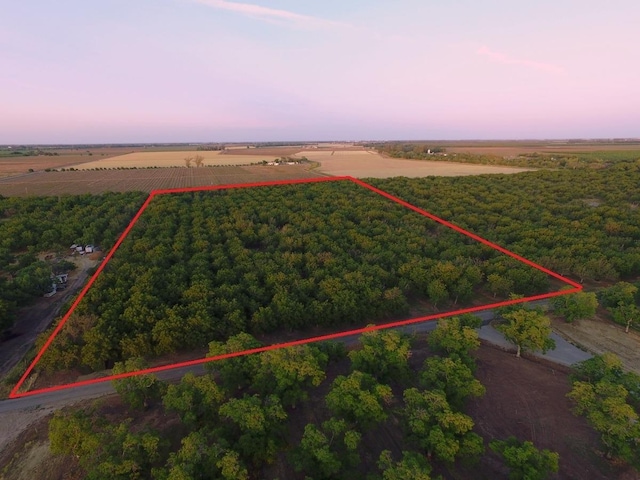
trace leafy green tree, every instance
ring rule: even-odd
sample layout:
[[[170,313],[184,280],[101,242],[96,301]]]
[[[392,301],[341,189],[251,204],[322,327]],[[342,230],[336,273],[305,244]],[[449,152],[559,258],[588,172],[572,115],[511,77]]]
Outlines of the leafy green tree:
[[[572,381],[584,381],[593,384],[595,384],[603,380],[613,383],[617,383],[625,375],[620,358],[616,355],[610,352],[606,352],[601,355],[597,355],[578,364],[573,367],[573,372],[571,376]]]
[[[402,451],[402,460],[394,462],[390,451],[386,450],[381,453],[378,463],[378,466],[382,472],[382,480],[430,480],[431,466],[425,456],[415,452]]]
[[[233,449],[238,451],[242,456],[255,464],[272,461],[277,453],[282,441],[281,435],[287,415],[277,397],[273,395],[266,397],[263,401],[259,396],[255,395],[236,399],[230,399],[219,407],[219,415],[224,423],[225,436],[233,445]]]
[[[331,450],[331,441],[326,435],[313,424],[307,424],[305,428],[303,436],[297,449],[293,454],[292,463],[296,471],[304,471],[304,473],[312,475],[317,478],[332,478],[338,474],[342,469],[342,464],[337,453]]]
[[[247,480],[249,476],[246,468],[242,463],[237,452],[225,448],[219,443],[213,440],[199,429],[190,433],[181,440],[181,447],[177,452],[171,453],[167,462],[166,469],[156,469],[153,476],[158,480],[172,480],[202,478],[221,478],[227,480]]]
[[[105,421],[97,422],[84,412],[79,410],[69,414],[56,414],[49,423],[50,446],[52,453],[74,455],[87,472],[87,479],[115,479],[148,478],[153,468],[165,455],[167,444],[159,435],[148,431],[133,433],[130,429],[130,420],[115,424],[110,424]]]
[[[220,360],[206,364],[207,370],[218,372],[223,384],[228,390],[239,389],[251,385],[260,363],[258,355],[251,354]],[[247,350],[261,347],[263,345],[259,341],[249,334],[245,333],[240,333],[229,338],[226,343],[214,341],[209,344],[208,357],[212,357],[225,354],[240,352]]]
[[[114,359],[116,347],[113,336],[99,326],[94,327],[96,328],[91,328],[83,334],[82,339],[83,344],[79,355],[82,364],[90,367],[95,370],[103,369],[108,361]]]
[[[550,319],[539,311],[522,309],[503,315],[504,323],[499,324],[496,328],[510,341],[516,345],[517,349],[516,356],[519,358],[522,350],[540,350],[544,352],[555,347],[555,341],[549,337],[552,331]]]
[[[638,465],[640,452],[640,427],[639,416],[627,402],[628,392],[622,385],[603,380],[595,384],[578,381],[574,383],[572,389],[567,396],[576,402],[575,410],[576,414],[585,416],[593,426],[601,435],[601,439],[607,450],[608,457],[614,455],[622,458],[629,462]]]
[[[383,299],[387,307],[392,312],[400,314],[406,313],[409,309],[409,305],[406,297],[402,290],[398,287],[393,287],[388,289],[383,292]]]
[[[523,309],[530,310],[536,310],[535,308],[531,308],[530,304],[522,303],[516,303],[497,308],[495,311],[498,318],[504,318],[504,315]],[[511,293],[509,295],[509,300],[516,300],[524,298],[524,295]]]
[[[446,396],[448,402],[454,407],[458,409],[462,408],[466,399],[470,396],[477,397],[484,395],[485,389],[483,385],[474,377],[473,372],[467,365],[458,359],[447,357],[434,356],[425,360],[423,368],[420,374],[420,383],[422,387],[431,390],[437,390],[443,392]]]
[[[225,480],[247,480],[249,477],[248,471],[241,461],[240,456],[237,452],[231,450],[226,452],[216,464],[216,465],[220,470],[221,477]]]
[[[89,465],[92,459],[96,457],[101,446],[101,439],[99,434],[94,431],[94,425],[91,416],[81,410],[77,410],[68,414],[58,411],[49,422],[49,439],[51,452],[55,454],[62,454],[71,455],[79,459],[82,465]]]
[[[543,480],[549,477],[553,473],[557,472],[559,467],[559,454],[546,449],[542,450],[538,450],[532,442],[526,441],[522,442],[514,437],[511,437],[504,441],[494,440],[490,442],[490,448],[501,456],[509,470],[509,480]]]
[[[321,429],[312,424],[306,425],[303,436],[298,447],[291,453],[292,463],[296,471],[301,471],[315,478],[323,479],[340,478],[350,478],[350,469],[358,465],[360,458],[357,452],[361,437],[360,433],[349,428],[345,421],[332,418],[322,424]]]
[[[571,323],[577,320],[590,318],[595,315],[598,303],[596,294],[591,292],[579,292],[569,295],[563,295],[552,299],[551,303],[555,311],[564,317],[567,322]]]
[[[446,398],[444,393],[436,391],[420,391],[414,387],[404,391],[405,407],[403,413],[406,428],[410,440],[426,452],[429,458],[433,457],[447,463],[453,463],[457,458],[470,459],[476,459],[484,450],[482,438],[471,431],[474,425],[473,419],[462,413],[453,411]]]
[[[226,397],[225,392],[218,386],[213,377],[207,375],[199,376],[189,373],[184,376],[179,384],[169,385],[163,399],[165,409],[177,412],[184,424],[191,428],[206,425],[214,426],[218,419],[217,411]]]
[[[476,350],[480,345],[478,333],[475,329],[466,325],[470,320],[465,317],[452,317],[438,320],[438,324],[435,330],[431,332],[428,338],[428,342],[432,349],[438,352],[445,352],[448,356],[460,358],[470,368],[474,367],[475,363],[469,352]]]
[[[508,295],[513,289],[513,281],[505,276],[495,273],[494,273],[487,276],[488,289],[492,293],[494,298],[499,295],[504,296]]]
[[[575,366],[571,378],[572,382],[579,381],[587,382],[594,385],[602,381],[622,385],[628,392],[628,401],[633,405],[636,410],[640,410],[640,375],[624,370],[620,358],[611,352],[607,352],[602,355],[598,355],[584,361]]]
[[[335,379],[329,392],[326,397],[326,404],[334,414],[339,415],[365,429],[383,421],[388,417],[385,411],[385,405],[390,403],[393,397],[391,388],[386,385],[379,384],[373,376],[359,371],[355,371],[347,376],[339,376]]]
[[[307,398],[306,389],[312,386],[318,386],[325,378],[324,369],[328,361],[328,356],[316,348],[308,345],[277,349],[264,352],[258,355],[260,363],[256,370],[253,384],[263,395],[273,394],[277,395],[285,406],[295,406],[298,402]]]
[[[627,282],[618,282],[612,286],[602,290],[599,293],[601,304],[606,308],[614,308],[623,305],[635,304],[635,298],[638,292],[638,287]]]
[[[63,329],[56,337],[45,352],[35,368],[38,370],[42,370],[49,374],[61,369],[69,369],[78,366],[78,359],[81,349],[80,345],[76,344],[76,339]],[[40,334],[36,339],[36,348],[41,348],[50,336],[54,327]]]
[[[155,467],[165,454],[168,442],[155,433],[149,432],[134,433],[130,431],[129,420],[117,425],[107,427],[102,438],[102,450],[99,460],[89,470],[88,479],[117,479],[148,478]]]
[[[640,309],[634,304],[622,304],[617,307],[613,308],[609,308],[615,322],[625,326],[625,333],[629,333],[630,327],[640,322]]]
[[[436,279],[430,282],[427,287],[427,294],[429,299],[437,309],[437,304],[441,304],[446,301],[449,297],[449,293],[445,284],[442,280]]]
[[[348,354],[354,369],[373,375],[380,381],[387,382],[393,379],[398,380],[406,379],[409,373],[408,360],[411,352],[409,339],[398,331],[392,330],[375,330],[361,334],[362,349],[354,350]]]
[[[481,327],[483,323],[480,317],[473,314],[463,314],[456,317],[458,320],[461,328],[465,328],[465,327],[473,329],[477,329]]]
[[[52,289],[53,280],[52,279],[52,269],[46,262],[38,261],[18,271],[18,272],[14,280],[16,286],[28,294],[35,296],[48,292]]]
[[[115,390],[123,399],[128,405],[135,409],[145,409],[154,401],[160,400],[166,388],[165,384],[159,381],[155,375],[149,374],[144,375],[138,375],[112,381]],[[148,367],[148,365],[142,357],[135,357],[122,362],[117,362],[112,369],[112,374],[116,374],[140,371]]]

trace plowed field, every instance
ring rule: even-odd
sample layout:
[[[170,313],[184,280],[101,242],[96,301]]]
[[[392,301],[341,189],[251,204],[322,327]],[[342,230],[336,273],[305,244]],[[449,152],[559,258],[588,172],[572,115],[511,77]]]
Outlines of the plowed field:
[[[100,193],[108,191],[122,192],[127,191],[149,191],[157,189],[179,188],[212,185],[306,178],[321,176],[300,165],[280,166],[213,167],[189,168],[169,168],[90,171],[41,172],[0,180],[0,195],[9,196],[56,195],[69,194]]]

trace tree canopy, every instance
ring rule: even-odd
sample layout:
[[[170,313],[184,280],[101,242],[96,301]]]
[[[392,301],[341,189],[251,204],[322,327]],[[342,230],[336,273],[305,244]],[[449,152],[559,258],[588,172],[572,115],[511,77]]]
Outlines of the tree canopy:
[[[573,294],[559,296],[552,299],[551,303],[554,308],[555,312],[563,316],[567,322],[573,322],[577,320],[594,317],[598,306],[598,302],[596,294],[592,292],[578,292]]]
[[[504,323],[499,324],[496,328],[505,335],[507,339],[515,344],[517,348],[516,356],[519,358],[522,350],[540,350],[544,352],[555,347],[555,341],[550,337],[551,331],[552,333],[550,319],[546,316],[538,311],[532,310],[520,309],[507,314],[503,315]]]
[[[508,439],[503,441],[499,440],[490,441],[490,448],[495,452],[501,455],[506,465],[509,469],[509,480],[543,480],[549,477],[553,473],[557,472],[559,467],[559,455],[546,449],[542,450],[538,450],[532,442],[527,441],[521,442],[513,436]]]
[[[545,292],[550,283],[546,275],[399,205],[348,181],[165,195],[155,197],[76,310],[79,315],[95,317],[95,323],[74,340],[74,347],[65,352],[77,366],[91,368],[136,356],[150,358],[220,342],[244,332],[254,335],[280,331],[343,327],[407,314],[408,299],[428,302],[432,309],[469,304],[476,296],[488,290],[487,277],[492,273],[510,278],[513,291],[521,294]]]

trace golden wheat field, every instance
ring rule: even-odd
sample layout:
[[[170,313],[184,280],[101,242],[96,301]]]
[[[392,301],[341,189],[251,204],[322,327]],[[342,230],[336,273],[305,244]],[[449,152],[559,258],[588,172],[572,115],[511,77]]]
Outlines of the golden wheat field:
[[[406,160],[381,156],[377,152],[369,150],[351,151],[320,151],[307,150],[298,153],[298,156],[305,156],[310,160],[320,164],[318,170],[329,175],[342,176],[352,176],[358,178],[385,178],[399,176],[403,176],[412,178],[430,176],[461,176],[496,173],[515,173],[532,170],[525,168],[457,163],[440,161]]]
[[[204,157],[202,166],[247,165],[258,163],[263,160],[271,161],[278,157],[259,155],[231,155],[221,154],[221,151],[167,151],[163,152],[136,152],[127,154],[80,164],[75,167],[83,170],[101,168],[113,169],[114,168],[137,168],[160,167],[186,167],[186,158],[193,158],[197,155]],[[195,167],[193,160],[190,166]]]

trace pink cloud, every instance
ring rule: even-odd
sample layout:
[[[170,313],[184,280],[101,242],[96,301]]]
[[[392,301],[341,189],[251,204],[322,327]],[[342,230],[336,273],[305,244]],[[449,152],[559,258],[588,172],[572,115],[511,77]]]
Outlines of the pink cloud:
[[[233,2],[225,0],[194,0],[195,2],[215,8],[234,12],[268,21],[281,21],[300,26],[325,27],[345,26],[345,24],[311,16],[300,14],[286,10],[274,9],[253,4]]]
[[[499,63],[513,65],[520,65],[529,68],[555,74],[564,74],[565,70],[561,67],[548,63],[534,61],[526,59],[516,58],[510,57],[509,55],[493,51],[486,46],[482,46],[477,50],[477,54],[488,58],[494,62]]]

